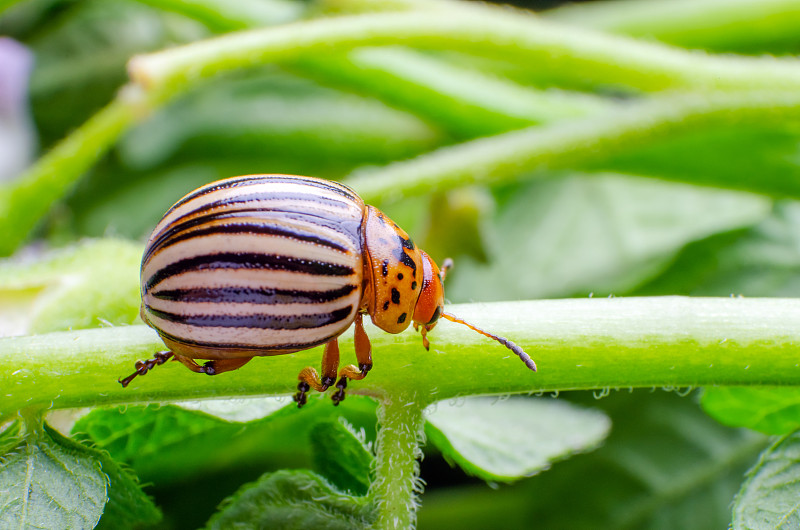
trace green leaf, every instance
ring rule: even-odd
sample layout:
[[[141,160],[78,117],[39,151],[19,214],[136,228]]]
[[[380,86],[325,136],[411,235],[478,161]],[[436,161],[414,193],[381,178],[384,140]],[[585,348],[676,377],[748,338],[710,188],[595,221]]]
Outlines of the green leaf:
[[[231,400],[231,404],[222,405],[222,400],[215,400],[215,405],[198,407],[197,402],[189,402],[190,410],[172,405],[141,407],[132,405],[122,409],[97,409],[77,421],[71,432],[81,433],[102,449],[107,450],[115,459],[131,466],[143,480],[166,484],[239,467],[266,469],[288,467],[310,467],[312,463],[311,448],[306,441],[315,422],[329,421],[342,414],[359,429],[365,429],[368,439],[374,439],[375,404],[371,399],[348,395],[348,407],[333,408],[327,400],[312,400],[301,410],[286,398],[282,399],[285,406],[275,411],[275,399],[269,401],[270,412],[256,410],[259,399]],[[264,416],[257,420],[239,423],[255,416]],[[213,414],[199,411],[214,408]]]
[[[800,527],[800,505],[798,501],[800,497],[800,465],[800,433],[796,432],[781,439],[762,453],[758,463],[748,472],[748,477],[737,496],[733,509],[733,528],[754,530],[790,529]]]
[[[768,434],[785,434],[800,429],[800,388],[792,387],[708,387],[704,391],[701,403],[706,412],[725,425],[750,428]]]
[[[138,320],[139,292],[138,272],[142,249],[139,244],[115,239],[84,241],[71,247],[46,254],[35,262],[8,260],[0,261],[0,335],[18,335],[70,329],[77,329],[113,325],[132,324]]]
[[[627,291],[662,272],[687,243],[715,233],[753,225],[769,214],[769,201],[755,195],[617,175],[578,175],[533,183],[521,189],[507,189],[510,198],[500,198],[497,215],[486,228],[485,239],[492,262],[483,265],[467,260],[459,264],[448,281],[448,296],[455,300],[485,300],[554,297],[593,293],[603,295]],[[520,274],[520,264],[524,264],[524,274]]]
[[[364,432],[356,433],[352,426],[341,419],[338,421],[327,421],[316,423],[310,432],[310,436],[315,470],[341,491],[354,495],[365,495],[369,489],[373,456],[366,444]]]
[[[660,391],[621,391],[599,400],[593,398],[591,393],[567,393],[565,398],[605,410],[615,425],[602,447],[591,453],[578,455],[554,466],[548,471],[512,485],[491,490],[482,485],[455,488],[442,492],[428,491],[419,518],[419,529],[467,527],[471,529],[525,528],[534,520],[538,527],[576,530],[611,529],[663,529],[702,530],[727,527],[730,520],[730,503],[740,485],[743,473],[756,459],[766,442],[764,436],[747,430],[724,427],[707,416],[692,399]]]
[[[107,491],[108,479],[97,457],[96,452],[62,436],[47,427],[42,430],[29,433],[14,450],[4,455],[0,472],[0,528],[93,528],[99,521],[108,498]]]
[[[150,497],[143,492],[138,480],[133,473],[123,468],[118,464],[104,451],[98,451],[97,456],[102,466],[102,470],[108,477],[109,482],[108,501],[104,509],[102,517],[97,528],[113,530],[119,529],[149,527],[159,522],[162,518],[161,512]]]
[[[456,463],[467,473],[487,480],[510,481],[533,475],[548,468],[552,462],[566,458],[573,454],[591,450],[598,446],[609,432],[611,425],[607,416],[600,411],[582,408],[565,402],[547,398],[512,398],[504,401],[493,398],[472,397],[456,403],[440,402],[426,409],[426,434],[429,441],[442,451],[443,455],[451,464]]]
[[[304,529],[313,528],[340,529],[344,530],[369,528],[374,516],[374,508],[365,497],[355,497],[342,494],[322,478],[308,471],[282,471],[263,475],[257,482],[243,486],[236,494],[224,502],[220,511],[209,522],[207,528],[212,529],[237,528]]]
[[[796,297],[800,295],[800,201],[782,200],[775,203],[769,216],[751,228],[714,236],[691,244],[684,248],[670,267],[660,276],[630,294],[635,295],[685,294],[704,296],[721,296],[740,295],[752,297]]]

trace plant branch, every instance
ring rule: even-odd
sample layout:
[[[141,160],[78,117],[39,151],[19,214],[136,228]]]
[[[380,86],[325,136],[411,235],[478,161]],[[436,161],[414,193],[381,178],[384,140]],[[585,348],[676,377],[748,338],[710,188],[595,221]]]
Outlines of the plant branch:
[[[414,401],[423,404],[463,395],[660,386],[679,387],[710,385],[800,385],[796,346],[800,340],[800,299],[768,299],[656,297],[650,298],[584,299],[455,305],[447,309],[471,323],[509,338],[527,350],[540,367],[537,373],[529,371],[511,351],[459,325],[442,321],[430,335],[431,351],[423,350],[419,336],[411,331],[391,336],[371,326],[367,330],[373,342],[375,368],[365,380],[351,383],[348,392],[382,397],[414,396]],[[256,359],[237,372],[211,377],[191,373],[177,363],[159,366],[124,389],[115,380],[132,372],[134,362],[164,348],[154,331],[144,326],[128,326],[0,339],[0,355],[5,360],[0,375],[0,414],[5,415],[25,407],[43,405],[58,408],[257,395],[291,395],[294,391],[298,372],[307,365],[318,366],[322,348],[289,355]],[[349,332],[341,337],[343,363],[353,359],[352,336]]]
[[[428,193],[476,183],[501,183],[519,179],[521,174],[539,169],[552,169],[572,168],[609,158],[636,147],[651,144],[660,139],[706,126],[720,127],[750,123],[783,125],[800,119],[800,92],[748,92],[735,93],[685,94],[658,97],[584,118],[560,121],[551,125],[535,126],[442,148],[412,159],[393,163],[387,166],[357,171],[345,180],[367,202]],[[754,179],[750,190],[769,193],[778,189],[785,195],[800,196],[800,187],[783,180],[779,184]],[[719,182],[718,186],[725,187],[727,182]]]
[[[618,36],[607,35],[496,10],[469,10],[381,13],[329,18],[300,22],[278,27],[239,32],[147,55],[134,57],[128,66],[132,79],[148,89],[163,91],[168,94],[180,92],[195,82],[222,72],[310,55],[328,54],[332,51],[367,45],[403,44],[428,48],[452,48],[511,59],[542,69],[551,69],[576,81],[589,79],[599,84],[621,85],[644,90],[660,90],[668,88],[800,89],[800,68],[796,60],[719,56],[715,57]]]

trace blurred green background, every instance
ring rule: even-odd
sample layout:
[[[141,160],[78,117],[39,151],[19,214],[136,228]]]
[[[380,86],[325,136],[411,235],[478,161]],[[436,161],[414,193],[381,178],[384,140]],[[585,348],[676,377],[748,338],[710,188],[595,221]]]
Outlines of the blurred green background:
[[[646,130],[631,146],[578,161],[573,167],[523,169],[497,186],[470,186],[408,198],[383,197],[374,201],[439,262],[449,255],[457,265],[448,279],[447,299],[456,302],[597,296],[669,295],[794,297],[800,293],[800,123],[794,118],[738,121],[734,115],[722,123],[712,121],[649,138]],[[142,243],[165,210],[184,194],[209,181],[239,174],[283,173],[338,179],[476,139],[534,125],[548,127],[655,97],[631,85],[600,83],[577,72],[541,71],[536,66],[455,51],[361,48],[238,72],[198,84],[185,96],[141,120],[87,173],[36,229],[34,248],[64,247],[84,238],[114,237]],[[615,427],[604,447],[511,486],[488,485],[453,468],[433,451],[423,461],[422,476],[428,485],[420,514],[420,528],[726,528],[731,500],[764,442],[750,433],[721,427],[701,413],[693,399],[662,392],[622,391],[598,401],[592,394],[572,393],[566,398],[606,410]],[[27,100],[13,101],[6,86],[25,86],[24,68],[1,81],[0,129],[23,143],[0,159],[0,169],[32,162],[26,148],[45,152],[109,102],[127,79],[125,65],[129,57],[239,29],[275,25],[318,15],[316,4],[287,0],[244,0],[236,3],[105,0],[31,0],[0,8],[0,33],[25,45],[33,57]],[[525,4],[566,27],[629,35],[645,41],[698,50],[754,56],[796,54],[800,49],[800,2],[627,0],[555,7],[553,2]],[[169,479],[154,471],[143,476],[167,516],[165,527],[187,528],[203,524],[221,498],[272,467],[310,465],[307,452],[295,458],[240,462],[228,469]],[[351,420],[370,429],[369,415]]]

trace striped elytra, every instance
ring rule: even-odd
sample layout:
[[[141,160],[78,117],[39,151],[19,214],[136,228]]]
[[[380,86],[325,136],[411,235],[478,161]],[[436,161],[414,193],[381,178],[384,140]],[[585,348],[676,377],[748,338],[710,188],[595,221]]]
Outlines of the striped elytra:
[[[335,383],[334,404],[342,400],[348,379],[362,380],[372,366],[371,347],[363,326],[362,316],[369,315],[375,325],[390,333],[400,333],[413,322],[428,348],[426,333],[432,329],[440,316],[459,322],[508,346],[533,370],[536,364],[516,345],[504,338],[492,335],[443,312],[444,295],[442,284],[449,260],[441,272],[429,256],[417,248],[406,233],[376,208],[366,205],[354,191],[341,184],[317,178],[286,175],[253,175],[231,178],[206,185],[185,196],[170,208],[155,228],[146,245],[141,268],[142,319],[157,331],[170,351],[160,352],[151,360],[137,362],[134,374],[120,381],[124,385],[172,357],[194,371],[211,375],[239,368],[254,357],[292,353],[325,344],[321,376],[311,367],[301,370],[295,401],[302,407],[311,388],[322,392]],[[358,364],[338,369],[338,336],[355,323],[355,351]],[[209,360],[201,366],[194,359]]]

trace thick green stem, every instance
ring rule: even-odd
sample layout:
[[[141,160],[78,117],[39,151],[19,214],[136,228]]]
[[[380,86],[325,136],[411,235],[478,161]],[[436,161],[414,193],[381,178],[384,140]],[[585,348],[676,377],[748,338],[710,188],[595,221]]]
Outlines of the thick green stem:
[[[420,444],[424,441],[423,420],[422,412],[425,405],[411,395],[399,394],[384,397],[378,410],[378,419],[379,425],[377,443],[376,466],[376,480],[371,484],[369,494],[373,499],[379,512],[374,527],[379,530],[414,528],[416,523],[417,495],[421,493],[422,486],[419,481],[419,459],[421,455]]]
[[[429,335],[431,350],[423,350],[420,337],[412,331],[392,336],[369,325],[375,366],[366,379],[351,383],[348,392],[376,396],[414,395],[420,406],[461,395],[518,393],[563,390],[665,386],[678,387],[713,385],[800,385],[797,345],[800,341],[800,299],[773,299],[656,297],[650,298],[584,299],[454,305],[447,310],[482,328],[509,338],[524,348],[537,362],[540,371],[533,373],[508,349],[458,324],[442,321]],[[176,362],[160,366],[123,389],[116,380],[131,373],[135,360],[149,357],[164,346],[153,331],[143,326],[129,326],[0,339],[0,416],[37,404],[57,408],[256,395],[292,395],[299,371],[307,365],[319,366],[321,348],[289,355],[255,359],[242,369],[215,377],[193,374]],[[347,333],[341,337],[342,362],[353,362],[352,335]]]

